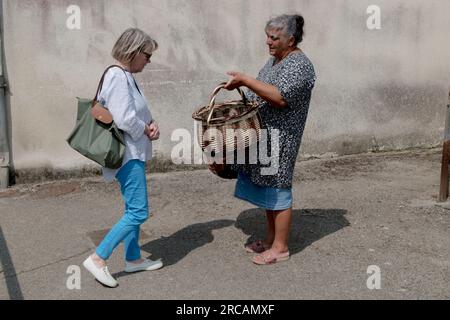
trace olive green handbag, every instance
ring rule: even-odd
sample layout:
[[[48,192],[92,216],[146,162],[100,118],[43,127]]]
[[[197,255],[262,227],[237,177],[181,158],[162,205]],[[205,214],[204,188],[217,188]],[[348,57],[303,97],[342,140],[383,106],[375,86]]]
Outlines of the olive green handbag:
[[[125,145],[123,133],[116,125],[113,121],[111,113],[102,105],[97,100],[103,84],[104,78],[108,70],[114,67],[122,68],[118,66],[114,65],[107,68],[101,79],[94,100],[88,99],[78,98],[78,109],[76,126],[68,138],[67,141],[72,148],[84,156],[104,167],[112,169],[117,169],[121,167],[125,150]]]

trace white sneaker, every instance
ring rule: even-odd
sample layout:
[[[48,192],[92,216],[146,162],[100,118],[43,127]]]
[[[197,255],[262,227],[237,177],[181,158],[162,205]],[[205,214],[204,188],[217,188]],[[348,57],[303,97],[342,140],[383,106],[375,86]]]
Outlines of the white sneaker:
[[[161,260],[153,261],[149,259],[144,259],[144,262],[137,264],[126,262],[125,271],[124,269],[125,272],[130,273],[141,271],[151,271],[159,269],[163,267],[163,264]]]
[[[90,255],[83,263],[83,265],[99,282],[108,287],[114,288],[118,286],[118,282],[113,278],[109,272],[108,267],[98,268],[95,264]]]

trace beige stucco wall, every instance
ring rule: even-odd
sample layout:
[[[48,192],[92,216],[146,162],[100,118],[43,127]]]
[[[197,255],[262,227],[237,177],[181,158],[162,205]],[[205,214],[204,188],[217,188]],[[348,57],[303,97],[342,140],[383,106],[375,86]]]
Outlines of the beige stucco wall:
[[[194,131],[191,115],[196,107],[204,105],[213,88],[220,82],[226,80],[226,71],[234,69],[255,75],[268,58],[265,42],[264,25],[271,16],[287,12],[301,12],[306,20],[306,34],[302,48],[314,63],[318,77],[302,148],[302,155],[345,154],[378,149],[399,149],[417,146],[430,146],[438,144],[442,135],[448,86],[450,82],[450,19],[450,0],[320,0],[316,1],[304,0],[95,0],[3,0],[4,10],[6,64],[12,95],[11,99],[13,155],[16,169],[40,166],[75,167],[87,162],[68,147],[65,139],[73,127],[76,110],[75,96],[88,97],[93,95],[101,72],[112,61],[109,53],[116,39],[126,27],[135,26],[146,31],[159,41],[160,47],[152,59],[153,63],[137,77],[151,105],[152,113],[161,125],[162,139],[154,145],[158,154],[169,157],[175,143],[170,140],[171,133],[179,127]],[[81,9],[81,30],[69,30],[66,26],[68,5],[78,5]],[[369,30],[366,25],[368,6],[373,4],[381,8],[381,30]]]

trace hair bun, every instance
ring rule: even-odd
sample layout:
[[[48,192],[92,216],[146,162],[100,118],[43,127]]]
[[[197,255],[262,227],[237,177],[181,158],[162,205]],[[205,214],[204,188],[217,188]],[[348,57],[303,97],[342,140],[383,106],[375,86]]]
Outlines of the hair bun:
[[[300,28],[303,28],[304,26],[304,18],[300,15],[295,15],[295,17],[297,24]]]
[[[297,41],[297,43],[301,43],[303,41],[304,29],[303,31],[305,22],[303,16],[302,16],[298,14],[292,16],[295,19],[296,27],[295,37]]]

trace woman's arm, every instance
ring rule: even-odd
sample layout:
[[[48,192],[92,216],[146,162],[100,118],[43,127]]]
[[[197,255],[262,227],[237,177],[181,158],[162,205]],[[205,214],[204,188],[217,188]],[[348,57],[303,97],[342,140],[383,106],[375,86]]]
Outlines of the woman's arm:
[[[281,94],[278,89],[274,86],[260,81],[245,74],[237,72],[228,72],[231,78],[224,88],[228,90],[233,90],[239,87],[244,86],[248,88],[267,102],[274,107],[282,109],[288,107],[287,102],[283,98]]]

